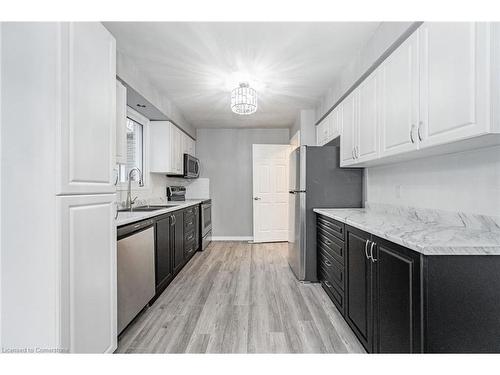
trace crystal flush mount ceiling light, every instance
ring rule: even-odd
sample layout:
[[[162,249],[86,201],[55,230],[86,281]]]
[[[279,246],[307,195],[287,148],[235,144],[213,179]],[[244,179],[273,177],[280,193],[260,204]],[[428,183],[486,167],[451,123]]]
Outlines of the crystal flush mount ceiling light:
[[[241,82],[238,87],[231,91],[231,110],[235,113],[241,115],[249,115],[255,113],[257,109],[257,94],[255,90],[249,86],[248,82]]]

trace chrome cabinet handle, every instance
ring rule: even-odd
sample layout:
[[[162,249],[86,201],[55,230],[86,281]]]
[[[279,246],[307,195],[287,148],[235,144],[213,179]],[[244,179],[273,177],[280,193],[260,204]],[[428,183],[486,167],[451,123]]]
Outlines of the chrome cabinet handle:
[[[367,259],[371,259],[370,258],[368,254],[368,245],[370,241],[367,239],[365,243],[365,256]]]
[[[373,256],[373,249],[375,245],[375,244],[373,241],[372,244],[370,248],[370,256],[372,260],[373,264],[374,263],[379,259],[375,259]]]
[[[330,261],[329,260],[325,260],[325,264],[329,267],[332,265]]]
[[[115,179],[114,186],[118,186],[117,185],[119,179],[119,175],[118,168],[114,167],[116,168],[113,168],[113,170],[115,174]]]
[[[171,226],[174,226],[175,224],[175,217],[174,215],[170,215],[171,222]]]
[[[421,122],[420,120],[419,125],[417,131],[418,137],[421,142],[423,139],[421,135],[421,127],[423,124],[422,120]]]
[[[327,285],[327,287],[331,288],[332,286],[329,281],[325,280],[324,283],[325,281],[325,285]]]
[[[332,244],[331,243],[331,241],[327,239],[325,239],[325,243],[328,245]]]
[[[413,132],[415,126],[412,124],[410,131],[410,137],[411,143],[414,143]]]
[[[253,199],[257,201],[257,200],[261,200],[261,198],[259,197],[254,197]]]

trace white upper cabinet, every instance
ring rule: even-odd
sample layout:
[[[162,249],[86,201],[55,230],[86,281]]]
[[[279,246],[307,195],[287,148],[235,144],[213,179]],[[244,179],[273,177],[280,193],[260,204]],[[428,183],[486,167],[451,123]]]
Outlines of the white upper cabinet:
[[[490,111],[489,106],[490,55],[490,24],[484,23],[459,23],[424,23],[419,29],[420,48],[420,126],[421,148],[450,142],[467,138],[489,132]]]
[[[358,123],[359,119],[358,102],[358,92],[354,90],[348,97],[343,100],[341,112],[342,126],[342,133],[340,141],[341,147],[340,153],[341,157],[340,164],[343,166],[354,164],[356,160],[356,145]]]
[[[343,101],[341,145],[341,166],[361,167],[450,152],[490,146],[499,143],[500,126],[498,120],[500,114],[498,61],[500,61],[500,47],[494,42],[500,39],[500,25],[492,23],[425,23],[393,52],[390,56]]]
[[[321,123],[316,126],[316,145],[322,146],[328,143],[340,135],[340,131],[339,110],[338,105],[330,114],[321,121]]]
[[[329,126],[330,127],[329,136],[330,140],[337,138],[340,135],[342,126],[341,109],[341,103],[334,108],[334,109],[330,115],[330,119]]]
[[[327,139],[328,130],[327,125],[327,119],[325,118],[316,127],[316,145],[318,146],[322,146],[326,143]]]
[[[184,133],[169,121],[151,121],[150,132],[150,172],[155,173],[160,173],[176,175],[183,175],[183,156],[186,145],[183,139]]]
[[[171,125],[171,147],[172,161],[173,161],[172,165],[173,171],[172,173],[177,174],[182,174],[183,170],[183,137],[182,139],[183,134],[182,131],[172,124]]]
[[[318,146],[322,146],[322,130],[323,122],[322,122],[315,126],[316,136],[316,145]]]
[[[378,127],[380,108],[378,94],[378,72],[374,72],[358,87],[359,119],[357,123],[358,127],[356,130],[355,151],[355,157],[358,162],[362,162],[372,160],[378,157]]]
[[[417,149],[418,145],[418,136],[417,132],[419,103],[418,68],[418,33],[414,33],[391,55],[386,59],[379,69],[380,103],[380,157],[383,157]]]
[[[188,152],[190,155],[195,156],[196,154],[196,144],[195,140],[189,137],[188,138]]]
[[[126,164],[127,160],[127,89],[121,82],[117,80],[116,83],[116,163]]]
[[[185,134],[181,132],[182,136],[183,144],[183,154],[188,154],[192,156],[195,156],[195,142],[192,138]]]
[[[60,166],[58,194],[93,193],[109,193],[115,191],[115,137],[116,105],[116,59],[115,40],[101,23],[92,22],[61,24],[61,63],[59,68],[61,77],[61,97],[60,156]]]

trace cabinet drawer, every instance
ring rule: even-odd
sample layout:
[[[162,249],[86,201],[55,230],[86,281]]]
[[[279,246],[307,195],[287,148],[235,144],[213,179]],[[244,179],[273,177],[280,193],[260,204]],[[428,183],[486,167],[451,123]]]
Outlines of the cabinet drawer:
[[[184,256],[185,260],[187,260],[193,256],[195,252],[196,248],[196,241],[192,240],[189,240],[191,241],[185,243],[184,252]]]
[[[321,276],[323,275],[336,284],[336,285],[340,290],[344,290],[344,286],[345,282],[344,277],[344,269],[343,264],[339,263],[335,260],[327,253],[320,250],[318,254],[318,270]]]
[[[194,229],[196,224],[195,217],[193,214],[191,217],[186,217],[184,221],[185,229],[186,232]]]
[[[189,207],[184,210],[184,213],[185,221],[188,221],[189,218],[194,215],[194,211],[195,207]]]
[[[343,264],[344,262],[345,252],[344,248],[345,248],[344,242],[339,240],[335,237],[329,236],[326,232],[319,228],[317,230],[317,247],[329,252],[336,260]]]
[[[320,228],[330,235],[332,235],[342,240],[344,240],[345,227],[344,224],[339,222],[335,220],[322,215],[317,215],[317,227]]]
[[[336,289],[332,283],[327,279],[321,279],[321,284],[323,288],[332,301],[341,313],[343,315],[344,315],[345,307],[345,297],[344,293]]]
[[[194,230],[190,230],[192,231],[185,232],[185,238],[184,236],[185,243],[194,242],[195,238],[195,232]]]

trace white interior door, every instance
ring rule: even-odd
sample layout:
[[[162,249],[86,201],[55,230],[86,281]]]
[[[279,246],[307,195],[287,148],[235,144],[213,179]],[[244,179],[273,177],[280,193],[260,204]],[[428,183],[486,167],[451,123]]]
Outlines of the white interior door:
[[[290,149],[290,145],[265,145],[253,144],[253,232],[254,242],[288,241],[288,169]]]

